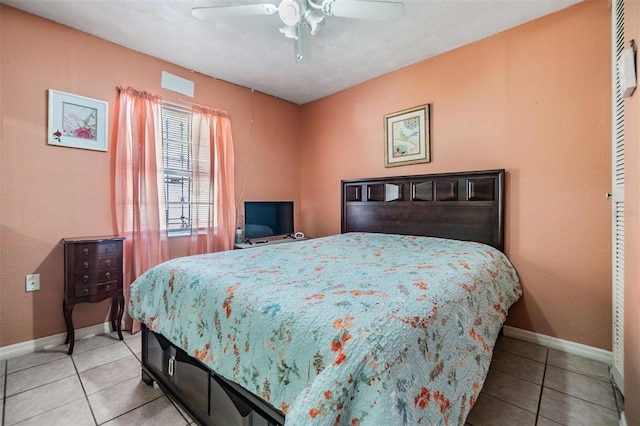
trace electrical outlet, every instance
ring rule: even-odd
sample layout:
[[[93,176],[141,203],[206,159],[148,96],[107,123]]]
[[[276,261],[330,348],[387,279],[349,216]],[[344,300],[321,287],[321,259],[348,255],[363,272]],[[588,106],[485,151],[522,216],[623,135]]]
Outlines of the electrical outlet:
[[[25,282],[26,288],[26,292],[30,292],[40,290],[40,275],[38,274],[34,274],[32,275],[26,275]]]

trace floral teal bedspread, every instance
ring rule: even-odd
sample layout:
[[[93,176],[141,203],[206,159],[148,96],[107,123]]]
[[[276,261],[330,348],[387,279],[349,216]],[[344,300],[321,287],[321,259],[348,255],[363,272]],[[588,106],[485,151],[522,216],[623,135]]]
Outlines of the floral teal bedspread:
[[[478,396],[488,369],[494,343],[509,308],[522,293],[516,272],[502,253],[484,244],[432,238],[381,234],[349,233],[304,241],[173,259],[150,270],[133,283],[128,312],[152,330],[163,335],[214,370],[270,403],[286,415],[286,425],[462,425]]]

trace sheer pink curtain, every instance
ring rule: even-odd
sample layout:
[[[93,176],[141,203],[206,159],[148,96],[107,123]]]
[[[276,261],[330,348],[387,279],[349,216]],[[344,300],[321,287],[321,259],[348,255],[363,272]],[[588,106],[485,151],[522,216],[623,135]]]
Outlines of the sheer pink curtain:
[[[193,172],[192,219],[192,233],[189,249],[189,254],[198,254],[233,249],[235,230],[234,161],[233,143],[230,119],[225,112],[195,106],[193,110],[192,123],[192,162]]]
[[[164,199],[161,195],[163,186],[161,115],[161,98],[129,88],[118,88],[115,123],[115,171],[113,192],[117,231],[120,235],[125,237],[123,266],[125,303],[128,304],[131,282],[148,269],[168,259]],[[130,318],[125,307],[123,328],[137,332],[140,328],[140,324]]]

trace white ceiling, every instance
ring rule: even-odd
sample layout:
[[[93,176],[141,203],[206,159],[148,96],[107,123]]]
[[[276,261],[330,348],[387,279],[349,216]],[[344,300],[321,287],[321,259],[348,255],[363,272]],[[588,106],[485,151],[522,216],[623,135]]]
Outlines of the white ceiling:
[[[244,86],[299,104],[310,102],[365,81],[489,36],[577,3],[582,0],[404,0],[406,14],[396,22],[378,22],[329,17],[320,32],[312,38],[312,58],[308,64],[295,64],[293,42],[278,31],[281,24],[278,15],[245,17],[205,22],[191,16],[191,7],[198,6],[262,3],[253,0],[0,0],[6,4],[60,23],[203,74]],[[280,0],[264,0],[276,4]]]

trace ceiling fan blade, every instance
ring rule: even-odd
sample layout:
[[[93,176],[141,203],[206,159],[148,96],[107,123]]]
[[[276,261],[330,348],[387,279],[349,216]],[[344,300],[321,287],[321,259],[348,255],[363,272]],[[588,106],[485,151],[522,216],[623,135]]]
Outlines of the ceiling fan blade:
[[[268,3],[256,4],[230,6],[210,7],[197,7],[192,9],[192,15],[197,18],[203,20],[210,20],[224,18],[229,18],[246,16],[265,15],[271,15],[277,12],[278,8],[274,4]]]
[[[311,32],[310,26],[306,23],[301,23],[298,27],[298,38],[294,41],[295,61],[300,64],[305,63],[310,61],[311,57]]]
[[[404,13],[404,4],[396,2],[375,1],[361,0],[336,0],[323,3],[323,12],[328,15],[339,17],[358,19],[381,21],[393,21],[399,19]]]

